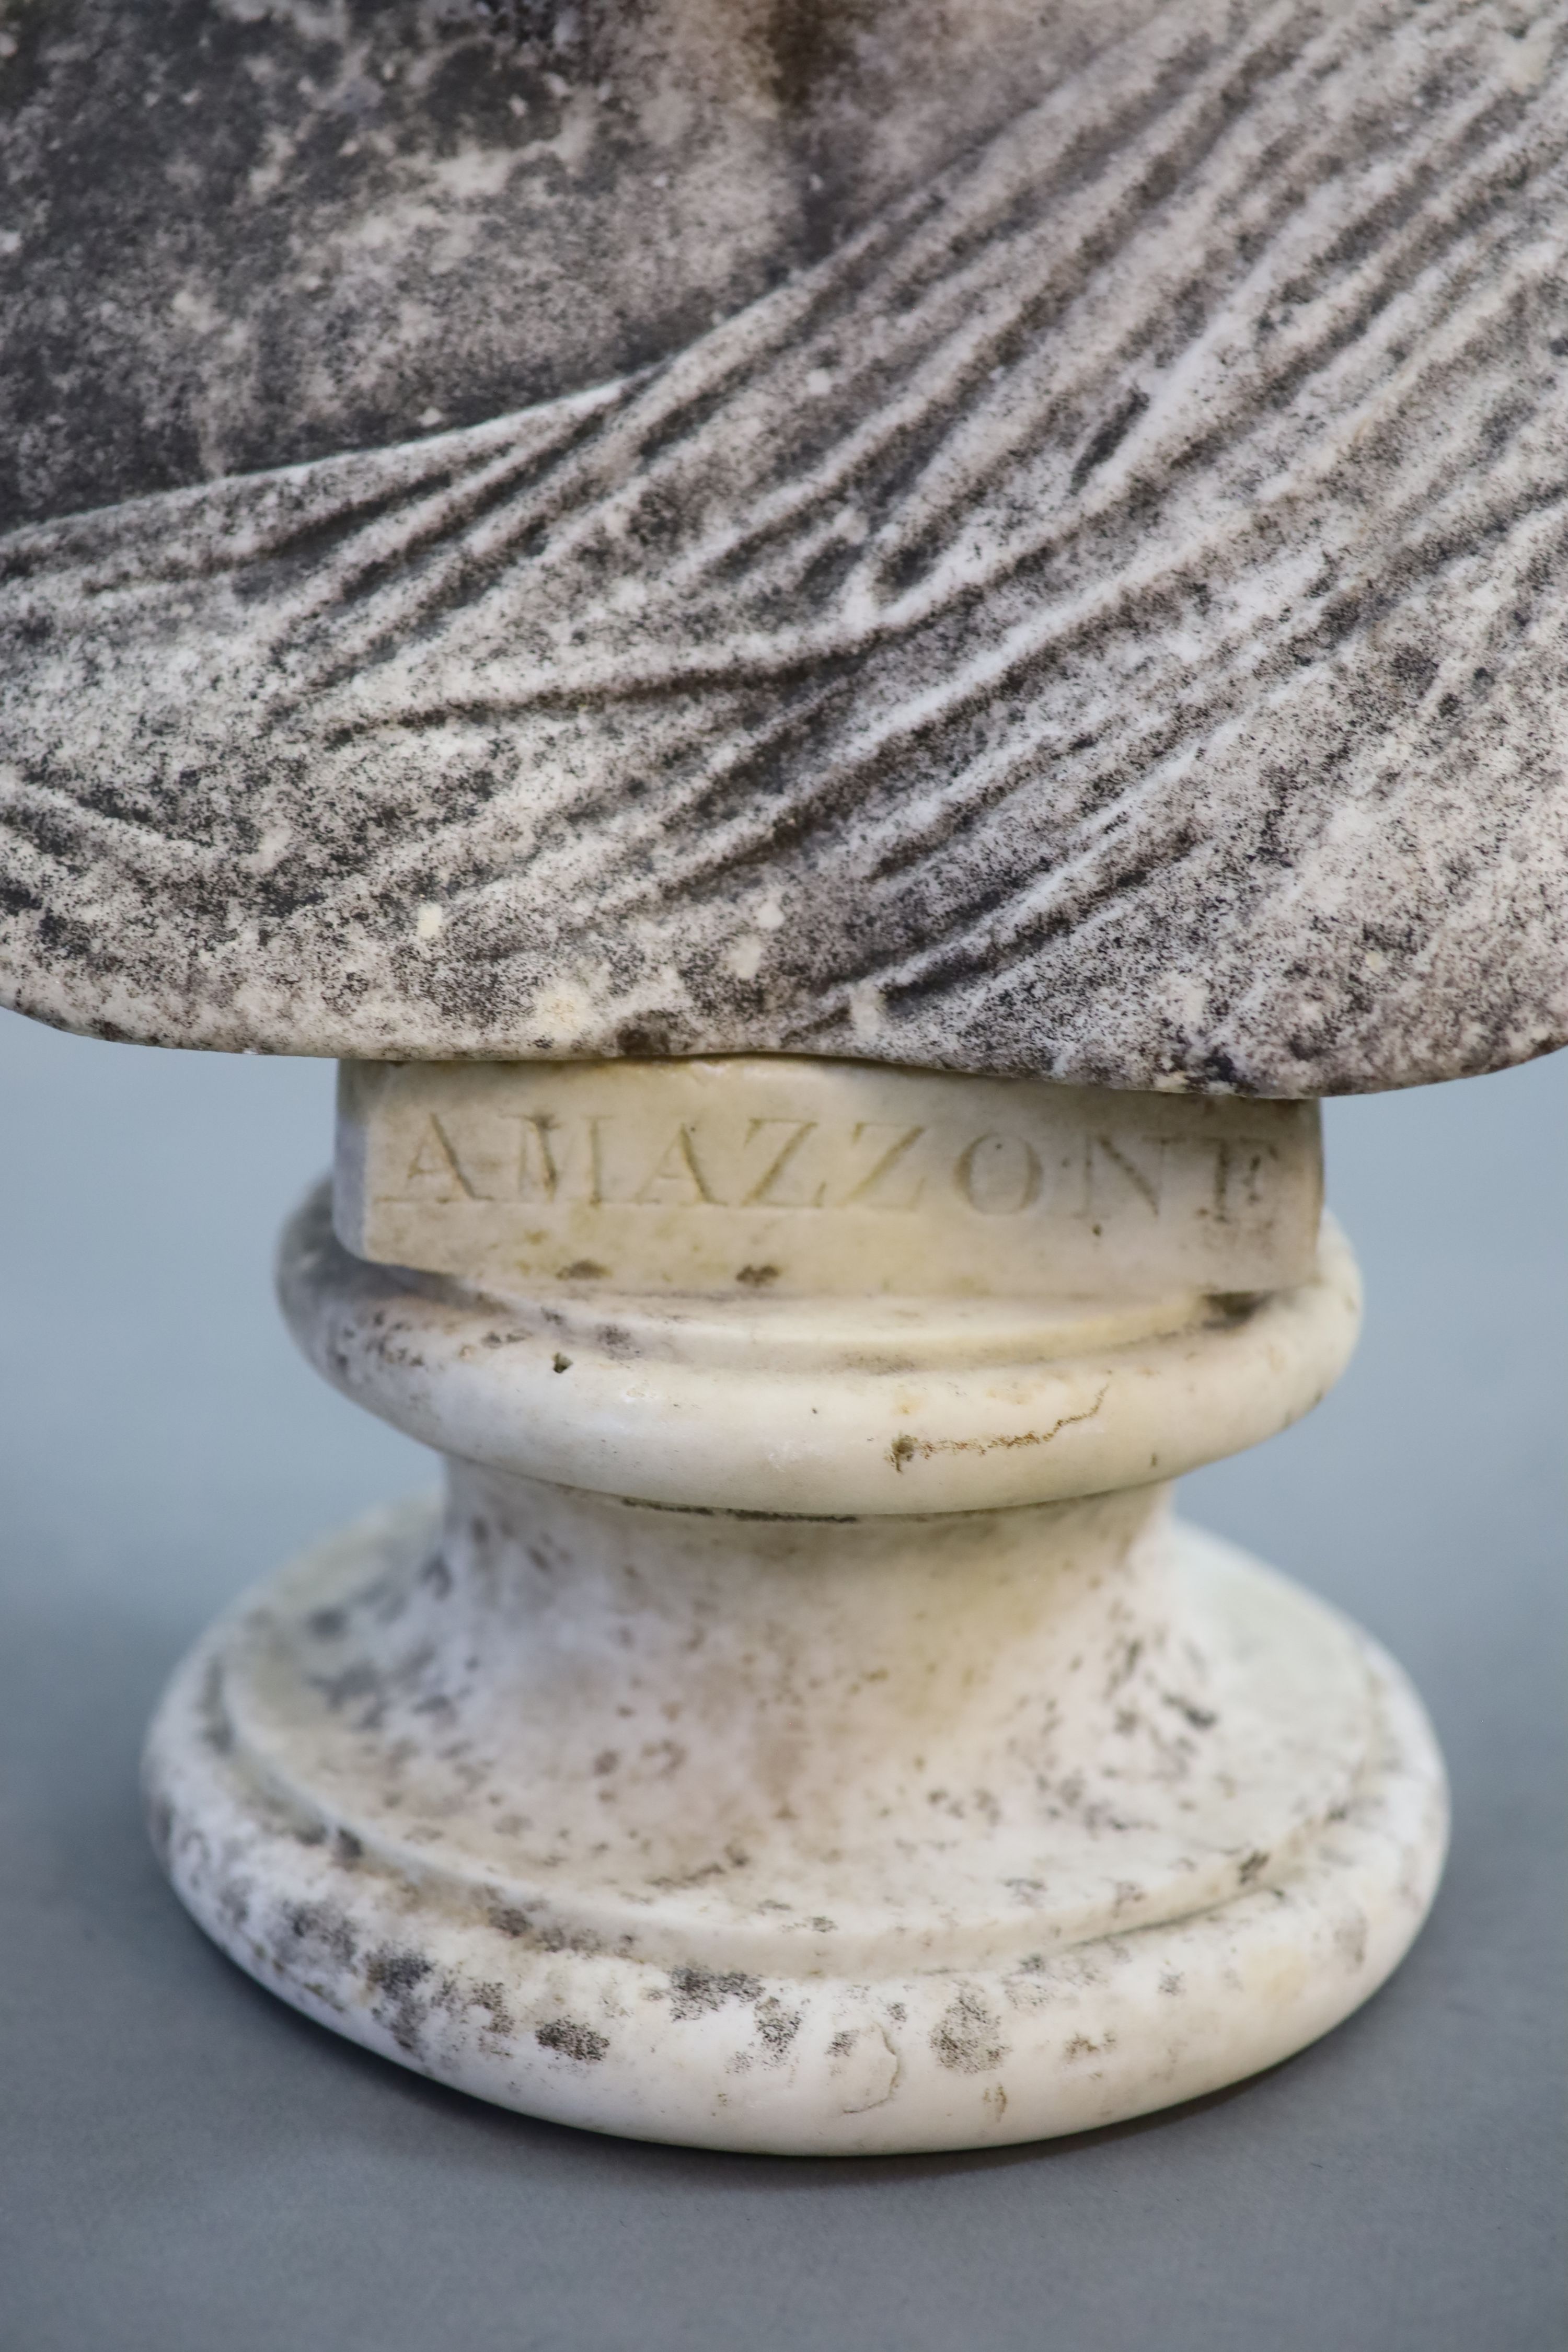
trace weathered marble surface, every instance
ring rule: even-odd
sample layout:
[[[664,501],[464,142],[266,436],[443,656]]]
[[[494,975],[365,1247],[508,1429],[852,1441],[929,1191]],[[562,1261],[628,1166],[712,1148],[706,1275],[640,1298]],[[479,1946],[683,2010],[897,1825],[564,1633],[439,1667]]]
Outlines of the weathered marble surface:
[[[964,1243],[956,1216],[920,1264],[924,1297],[805,1302],[632,1296],[636,1271],[592,1297],[487,1297],[458,1281],[363,1264],[335,1242],[319,1194],[284,1238],[279,1290],[305,1352],[346,1393],[449,1455],[446,1512],[416,1506],[347,1532],[257,1591],[201,1641],[174,1680],[150,1738],[146,1778],[155,1837],[181,1897],[235,1959],[310,2014],[404,2063],[524,2111],[649,2137],[823,2153],[984,2145],[1102,2124],[1234,2081],[1329,2029],[1388,1975],[1420,1927],[1444,1853],[1443,1771],[1419,1706],[1394,1666],[1332,1612],[1229,1548],[1168,1524],[1168,1476],[1275,1432],[1324,1393],[1354,1342],[1360,1286],[1331,1224],[1310,1278],[1259,1299],[953,1298]],[[871,1108],[886,1074],[853,1073]]]
[[[1102,2125],[1191,2097],[1278,2062],[1338,2022],[1384,1981],[1420,1927],[1442,1864],[1447,1819],[1442,1768],[1421,1707],[1393,1662],[1320,1602],[1216,1541],[1185,1528],[1128,1537],[1148,1494],[1007,1516],[1010,1541],[990,1541],[976,1517],[846,1530],[778,1522],[766,1530],[577,1496],[521,1496],[469,1475],[457,1485],[444,1533],[429,1508],[405,1506],[294,1565],[213,1628],[176,1675],[151,1734],[146,1782],[154,1838],[183,1901],[238,1964],[310,2016],[392,2059],[500,2104],[593,2129],[716,2147],[833,2155],[1004,2144]],[[1058,1714],[1059,1671],[1076,1641],[1095,1680]],[[653,1549],[663,1605],[651,1612],[633,1566]],[[931,1682],[962,1705],[922,1739]],[[716,1624],[724,1673],[689,1647]]]
[[[1204,1293],[1258,1294],[1308,1281],[1317,1260],[1322,1199],[1321,1115],[1316,1105],[1142,1094],[868,1067],[865,1064],[767,1055],[661,1064],[344,1064],[340,1071],[332,1223],[342,1244],[361,1259],[449,1275],[494,1297],[702,1294],[743,1304],[792,1298],[795,1316],[821,1318],[845,1298],[1173,1301],[1183,1313]]]
[[[31,290],[6,317],[17,530],[0,544],[1,987],[7,1002],[65,1024],[162,1042],[363,1056],[550,1056],[786,1049],[1138,1086],[1305,1094],[1415,1083],[1520,1060],[1568,1034],[1563,576],[1568,10],[1442,1],[1059,9],[858,9],[493,12],[488,34],[442,12],[215,5],[125,14],[83,1],[7,16],[0,135],[17,195],[0,256]]]
[[[595,1282],[496,1297],[473,1284],[358,1260],[333,1235],[329,1187],[321,1186],[285,1227],[279,1260],[279,1297],[297,1342],[325,1380],[422,1443],[500,1473],[689,1508],[827,1517],[1004,1510],[1173,1476],[1268,1438],[1314,1408],[1344,1369],[1360,1324],[1360,1279],[1343,1234],[1327,1218],[1310,1278],[1259,1297],[1170,1288],[1142,1298],[954,1297],[927,1260],[902,1297],[772,1299],[763,1295],[663,1296]]]

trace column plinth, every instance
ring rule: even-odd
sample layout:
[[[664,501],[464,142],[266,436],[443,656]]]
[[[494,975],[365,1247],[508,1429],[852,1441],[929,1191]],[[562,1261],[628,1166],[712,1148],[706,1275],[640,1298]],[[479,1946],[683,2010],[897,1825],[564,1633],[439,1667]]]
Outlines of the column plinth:
[[[845,2153],[984,2145],[1082,2128],[1181,2100],[1286,2056],[1355,2008],[1397,1962],[1426,1914],[1444,1847],[1443,1773],[1419,1706],[1395,1667],[1339,1615],[1242,1554],[1172,1520],[1168,1479],[1285,1425],[1322,1394],[1352,1345],[1360,1298],[1348,1247],[1318,1211],[1315,1116],[1301,1106],[1194,1104],[802,1063],[349,1073],[333,1218],[323,1190],[285,1235],[279,1284],[291,1328],[327,1378],[448,1456],[447,1495],[348,1531],[276,1578],[213,1631],[177,1675],[151,1738],[147,1773],[156,1833],[181,1896],[236,1959],[304,2011],[392,2057],[504,2105],[600,2129],[729,2147]]]

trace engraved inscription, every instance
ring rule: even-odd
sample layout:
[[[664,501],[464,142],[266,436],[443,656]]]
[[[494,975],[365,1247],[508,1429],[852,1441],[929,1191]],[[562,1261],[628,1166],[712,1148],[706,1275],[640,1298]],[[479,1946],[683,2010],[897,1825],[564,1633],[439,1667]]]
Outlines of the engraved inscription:
[[[676,1129],[658,1160],[632,1198],[636,1206],[720,1206],[720,1196],[710,1189],[699,1160],[691,1125],[682,1123]]]
[[[748,1149],[766,1134],[770,1150],[779,1129],[785,1130],[784,1139],[754,1184],[742,1195],[742,1205],[783,1208],[821,1206],[826,1194],[823,1185],[803,1194],[797,1189],[793,1198],[786,1189],[790,1171],[808,1139],[816,1132],[816,1121],[753,1118],[748,1122],[747,1139]]]
[[[402,1199],[437,1202],[463,1196],[471,1199],[479,1196],[463,1169],[441,1119],[433,1112],[426,1118],[406,1171]]]
[[[648,1135],[643,1123],[601,1114],[576,1117],[498,1110],[468,1117],[426,1115],[398,1182],[377,1190],[378,1199],[407,1205],[474,1201],[700,1211],[725,1208],[908,1213],[928,1202],[932,1180],[945,1179],[942,1196],[986,1219],[1019,1217],[1037,1208],[1090,1222],[1132,1210],[1155,1220],[1175,1209],[1221,1223],[1257,1205],[1277,1148],[1267,1139],[1239,1150],[1227,1139],[1131,1131],[1075,1138],[1047,1160],[1026,1134],[993,1128],[974,1135],[943,1124],[858,1121],[837,1127],[812,1119],[756,1116],[742,1123],[712,1118],[677,1121]]]
[[[501,1117],[518,1129],[516,1168],[516,1199],[524,1202],[552,1202],[556,1199],[561,1174],[552,1140],[555,1123],[547,1114],[531,1115],[501,1113]]]
[[[850,1140],[853,1156],[869,1148],[877,1156],[867,1173],[852,1183],[837,1206],[907,1211],[918,1205],[924,1181],[909,1158],[927,1131],[918,1125],[900,1131],[880,1123],[861,1121],[855,1126]]]
[[[340,1232],[363,1255],[479,1276],[676,1289],[734,1285],[752,1296],[942,1288],[966,1296],[1144,1294],[1160,1284],[1237,1292],[1303,1278],[1312,1261],[1321,1190],[1316,1112],[1310,1105],[1213,1102],[779,1059],[721,1064],[346,1066],[337,1199]]]
[[[954,1172],[959,1195],[968,1206],[986,1215],[1013,1214],[1031,1207],[1039,1197],[1042,1182],[1041,1162],[1032,1146],[1023,1138],[992,1132],[980,1136],[965,1147],[956,1161]]]

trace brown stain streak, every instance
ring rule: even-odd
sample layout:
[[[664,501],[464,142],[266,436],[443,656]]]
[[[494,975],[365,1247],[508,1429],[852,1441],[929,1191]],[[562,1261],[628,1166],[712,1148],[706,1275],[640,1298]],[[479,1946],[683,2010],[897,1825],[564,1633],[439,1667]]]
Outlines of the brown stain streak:
[[[916,1458],[929,1458],[938,1454],[972,1453],[981,1457],[992,1451],[1049,1444],[1064,1428],[1092,1420],[1101,1409],[1110,1383],[1109,1376],[1092,1405],[1082,1412],[1063,1415],[1047,1430],[980,1438],[956,1439],[923,1439],[902,1433],[889,1449],[887,1457],[896,1473],[901,1474],[907,1463]]]

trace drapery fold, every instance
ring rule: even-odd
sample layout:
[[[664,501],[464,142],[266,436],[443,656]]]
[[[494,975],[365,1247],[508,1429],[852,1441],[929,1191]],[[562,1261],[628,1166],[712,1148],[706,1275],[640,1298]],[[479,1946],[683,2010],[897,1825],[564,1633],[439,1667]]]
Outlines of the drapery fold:
[[[1154,22],[751,307],[643,373],[468,430],[135,500],[0,540],[0,984],[10,1003],[67,1024],[173,1044],[390,1056],[804,1050],[1121,1084],[1313,1093],[1419,1082],[1517,1060],[1566,1035],[1563,557],[1568,492],[1568,9],[1516,37],[1505,12],[1457,0],[1236,9],[1193,0]]]

